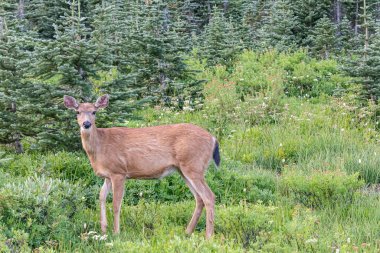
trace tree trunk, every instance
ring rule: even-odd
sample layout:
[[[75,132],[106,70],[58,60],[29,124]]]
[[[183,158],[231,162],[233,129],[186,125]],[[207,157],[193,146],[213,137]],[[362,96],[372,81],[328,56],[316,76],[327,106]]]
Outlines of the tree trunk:
[[[4,28],[3,21],[3,17],[0,17],[0,39],[2,39],[4,35]]]
[[[355,17],[354,33],[356,37],[358,34],[358,26],[359,10],[359,0],[356,0],[356,4]]]
[[[19,133],[15,133],[14,138],[14,143],[16,151],[16,153],[18,153],[19,154],[24,152],[23,147],[20,141],[20,135]],[[11,104],[11,111],[12,113],[16,113],[17,109],[16,104],[17,103],[13,102]]]
[[[334,3],[334,10],[335,24],[339,25],[341,21],[342,13],[342,5],[340,0],[335,0]]]
[[[20,137],[18,133],[16,136],[16,138],[15,143],[14,143],[17,155],[18,154],[20,154],[24,152],[23,147],[20,141]]]
[[[19,0],[18,9],[17,17],[20,19],[24,19],[24,0]]]
[[[228,0],[224,0],[223,3],[223,14],[226,14],[229,6],[229,1]]]
[[[364,0],[363,3],[363,24],[365,31],[365,43],[364,47],[365,51],[365,57],[366,55],[366,50],[368,49],[369,43],[369,35],[367,19],[367,9],[366,0]]]

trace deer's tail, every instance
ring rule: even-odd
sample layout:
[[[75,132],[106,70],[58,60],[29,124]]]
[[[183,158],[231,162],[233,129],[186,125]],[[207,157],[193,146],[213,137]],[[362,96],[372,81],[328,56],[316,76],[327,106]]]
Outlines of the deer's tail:
[[[213,159],[215,163],[216,166],[219,167],[221,158],[220,157],[219,144],[217,140],[215,138],[215,141],[213,153]]]

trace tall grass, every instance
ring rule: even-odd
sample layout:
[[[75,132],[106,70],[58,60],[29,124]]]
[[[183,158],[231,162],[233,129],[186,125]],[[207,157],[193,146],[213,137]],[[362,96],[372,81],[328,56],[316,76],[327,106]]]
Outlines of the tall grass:
[[[103,181],[95,176],[84,153],[54,152],[16,155],[7,153],[1,155],[0,166],[0,252],[13,252],[134,252],[376,252],[380,251],[380,202],[378,188],[380,181],[380,154],[377,115],[378,107],[375,103],[363,108],[352,96],[350,80],[340,73],[337,62],[333,60],[318,61],[309,57],[305,51],[288,54],[271,51],[260,53],[246,51],[240,56],[232,70],[221,66],[206,68],[202,61],[188,60],[188,64],[199,70],[197,78],[207,80],[204,89],[204,99],[192,104],[187,100],[183,111],[159,105],[134,112],[134,117],[125,121],[124,126],[139,127],[185,122],[196,124],[208,129],[220,141],[222,164],[218,170],[211,165],[205,177],[216,197],[215,237],[209,241],[204,240],[205,216],[201,218],[194,235],[185,236],[184,229],[191,217],[195,205],[192,194],[178,174],[156,181],[143,181],[131,180],[127,181],[121,217],[121,235],[115,236],[110,232],[105,236],[100,234],[98,192]],[[108,223],[112,224],[111,194],[107,207]]]

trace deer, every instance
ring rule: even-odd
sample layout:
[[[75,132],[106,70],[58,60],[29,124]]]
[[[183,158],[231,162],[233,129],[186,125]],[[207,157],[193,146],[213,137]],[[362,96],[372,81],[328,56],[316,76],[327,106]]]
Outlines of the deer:
[[[64,104],[66,108],[74,110],[77,115],[77,121],[79,125],[82,145],[88,157],[95,174],[105,180],[99,194],[100,210],[100,224],[102,233],[105,234],[107,230],[106,205],[106,198],[112,188],[113,198],[112,203],[114,216],[113,225],[113,234],[120,234],[120,217],[121,205],[125,189],[125,180],[130,179],[161,179],[177,171],[181,176],[195,198],[195,208],[191,219],[185,231],[189,235],[193,233],[204,208],[206,209],[206,240],[214,235],[214,218],[215,196],[205,180],[205,173],[211,161],[214,160],[216,167],[220,166],[220,158],[219,145],[217,139],[201,127],[189,123],[185,123],[137,128],[121,127],[97,128],[95,122],[97,110],[106,108],[109,103],[109,95],[105,94],[97,99],[95,103],[78,103],[74,97],[64,95]]]

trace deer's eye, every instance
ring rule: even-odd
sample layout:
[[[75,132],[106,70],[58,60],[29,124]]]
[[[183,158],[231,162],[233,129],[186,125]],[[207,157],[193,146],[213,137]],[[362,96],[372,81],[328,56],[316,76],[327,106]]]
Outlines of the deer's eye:
[[[93,111],[92,114],[95,115],[96,113],[96,111]]]

